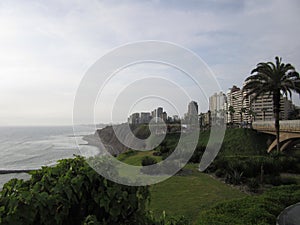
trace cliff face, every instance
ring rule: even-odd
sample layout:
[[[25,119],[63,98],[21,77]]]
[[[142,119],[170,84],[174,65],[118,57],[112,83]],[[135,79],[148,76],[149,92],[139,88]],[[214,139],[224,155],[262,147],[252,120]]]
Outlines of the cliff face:
[[[133,141],[133,137],[130,135],[131,131],[138,138],[143,139],[148,137],[150,133],[148,126],[144,125],[146,126],[141,125],[136,127],[131,127],[130,131],[129,129],[128,131],[128,125],[126,124],[120,124],[122,125],[117,125],[113,128],[112,126],[108,126],[95,132],[95,136],[99,137],[106,148],[112,155],[118,155],[122,153],[128,149],[128,147],[123,143],[127,143],[131,146],[132,144],[136,149],[141,148],[144,146],[139,146],[139,143]]]

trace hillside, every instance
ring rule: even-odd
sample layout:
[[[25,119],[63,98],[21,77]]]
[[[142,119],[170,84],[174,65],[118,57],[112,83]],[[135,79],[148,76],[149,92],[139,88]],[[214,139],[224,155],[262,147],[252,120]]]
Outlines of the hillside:
[[[274,138],[273,136],[262,133],[259,133],[254,130],[237,128],[235,129],[228,129],[226,130],[221,150],[221,154],[230,155],[258,155],[265,154],[267,148]],[[127,140],[130,144],[134,142],[130,140],[130,137],[126,128],[127,124],[116,125],[115,129],[118,133],[121,141],[116,137],[115,132],[112,126],[108,126],[95,132],[95,135],[98,135],[101,139],[102,143],[107,146],[112,155],[118,155],[128,150],[128,147],[123,144],[123,140]],[[166,135],[166,137],[161,145],[165,148],[167,148],[170,152],[176,148],[177,142],[181,135],[177,133],[171,133]],[[138,126],[132,126],[130,127],[132,131],[137,138],[144,139],[151,135],[147,125],[140,125]],[[209,138],[210,132],[208,131],[204,131],[200,133],[198,144],[199,147],[206,146]],[[136,146],[137,149],[140,146]]]

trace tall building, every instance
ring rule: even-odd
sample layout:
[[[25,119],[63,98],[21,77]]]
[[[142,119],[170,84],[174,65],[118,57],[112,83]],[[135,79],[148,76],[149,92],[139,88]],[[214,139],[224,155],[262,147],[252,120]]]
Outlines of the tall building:
[[[151,119],[151,114],[148,112],[141,112],[140,123],[149,123]]]
[[[251,104],[251,108],[253,111],[255,116],[254,116],[256,121],[262,120],[271,121],[269,120],[274,120],[274,112],[272,95],[267,94],[263,94],[265,95],[260,96]],[[281,96],[280,103],[280,119],[285,120],[289,119],[289,114],[293,111],[294,107],[291,100],[289,100],[285,97]]]
[[[193,101],[191,101],[188,105],[188,115],[198,115],[198,106],[197,102]]]
[[[129,119],[128,117],[128,122],[131,124],[139,124],[140,122],[140,114],[138,113],[132,113],[134,114],[130,115]]]
[[[188,111],[186,115],[186,122],[194,127],[194,126],[198,126],[199,125],[198,122],[199,118],[198,117],[198,106],[197,102],[193,101],[191,101],[188,105]]]
[[[253,100],[253,95],[246,98],[245,99],[246,91],[242,91],[242,90],[236,86],[232,86],[227,93],[227,121],[232,122],[237,124],[243,122],[249,122],[263,120],[274,120],[273,100],[271,95],[267,93],[260,96]],[[281,96],[280,105],[280,119],[288,119],[291,112],[294,108],[292,102],[285,97]],[[214,103],[210,104],[210,108],[214,106]],[[212,113],[212,119],[213,117],[213,111]]]
[[[218,92],[220,93],[215,93],[215,94],[209,97],[209,111],[210,109],[212,119],[214,123],[223,123],[221,124],[227,123],[226,110],[227,112],[227,99],[226,95],[222,92]]]
[[[227,93],[227,121],[233,123],[250,122],[249,112],[250,104],[250,99],[249,97],[243,100],[243,97],[247,94],[241,90],[241,89],[234,85]]]
[[[157,116],[156,114],[157,118],[163,119],[163,108],[162,107],[158,107],[157,110]],[[155,121],[158,122],[158,120]]]

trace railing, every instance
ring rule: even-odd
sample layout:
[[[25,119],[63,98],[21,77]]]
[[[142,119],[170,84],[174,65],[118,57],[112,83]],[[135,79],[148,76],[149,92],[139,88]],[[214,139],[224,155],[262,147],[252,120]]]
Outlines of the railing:
[[[300,120],[284,120],[280,121],[280,131],[291,132],[300,132]],[[252,125],[253,129],[257,130],[268,131],[275,131],[275,121],[255,121],[257,122],[253,122]]]

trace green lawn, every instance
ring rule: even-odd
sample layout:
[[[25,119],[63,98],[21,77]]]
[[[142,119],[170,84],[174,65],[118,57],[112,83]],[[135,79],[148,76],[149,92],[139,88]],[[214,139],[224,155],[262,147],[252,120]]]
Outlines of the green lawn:
[[[152,156],[150,157],[154,158],[159,162],[162,160],[160,156],[153,156],[153,152],[155,151],[131,151],[133,150],[120,154],[117,158],[117,159],[127,164],[137,166],[141,166],[141,162],[143,157],[148,156]]]
[[[160,183],[152,185],[150,187],[151,196],[150,209],[156,216],[161,216],[164,210],[168,216],[177,216],[182,215],[191,220],[192,221],[196,221],[197,217],[202,209],[206,209],[216,203],[224,200],[244,197],[247,195],[234,188],[233,188],[213,178],[207,174],[199,172],[197,169],[198,164],[187,164],[183,170],[183,175],[176,175]],[[161,157],[153,156],[153,151],[128,151],[118,156],[119,160],[131,165],[141,166],[141,159],[145,156],[150,156],[154,158],[158,161],[161,161]]]
[[[164,210],[168,216],[177,216],[182,215],[191,220],[192,221],[196,221],[199,214],[202,209],[206,209],[216,203],[227,199],[240,198],[247,195],[238,190],[227,185],[213,178],[207,174],[199,172],[197,169],[198,164],[187,164],[184,169],[182,175],[176,175],[160,183],[152,185],[150,187],[151,196],[150,209],[156,216],[161,216]],[[118,156],[118,159],[130,165],[141,165],[141,159],[145,156],[150,156],[155,158],[159,161],[161,161],[161,157],[156,157],[152,155],[153,151],[144,152],[138,151],[129,151]]]
[[[154,215],[161,215],[164,210],[167,215],[174,216],[183,215],[191,220],[195,222],[199,213],[202,209],[206,209],[214,204],[223,200],[245,197],[246,195],[238,190],[227,185],[211,177],[207,174],[196,171],[196,165],[187,165],[186,168],[192,174],[184,175],[185,176],[176,175],[165,181],[151,186],[150,190],[151,194],[150,210],[153,211]]]

